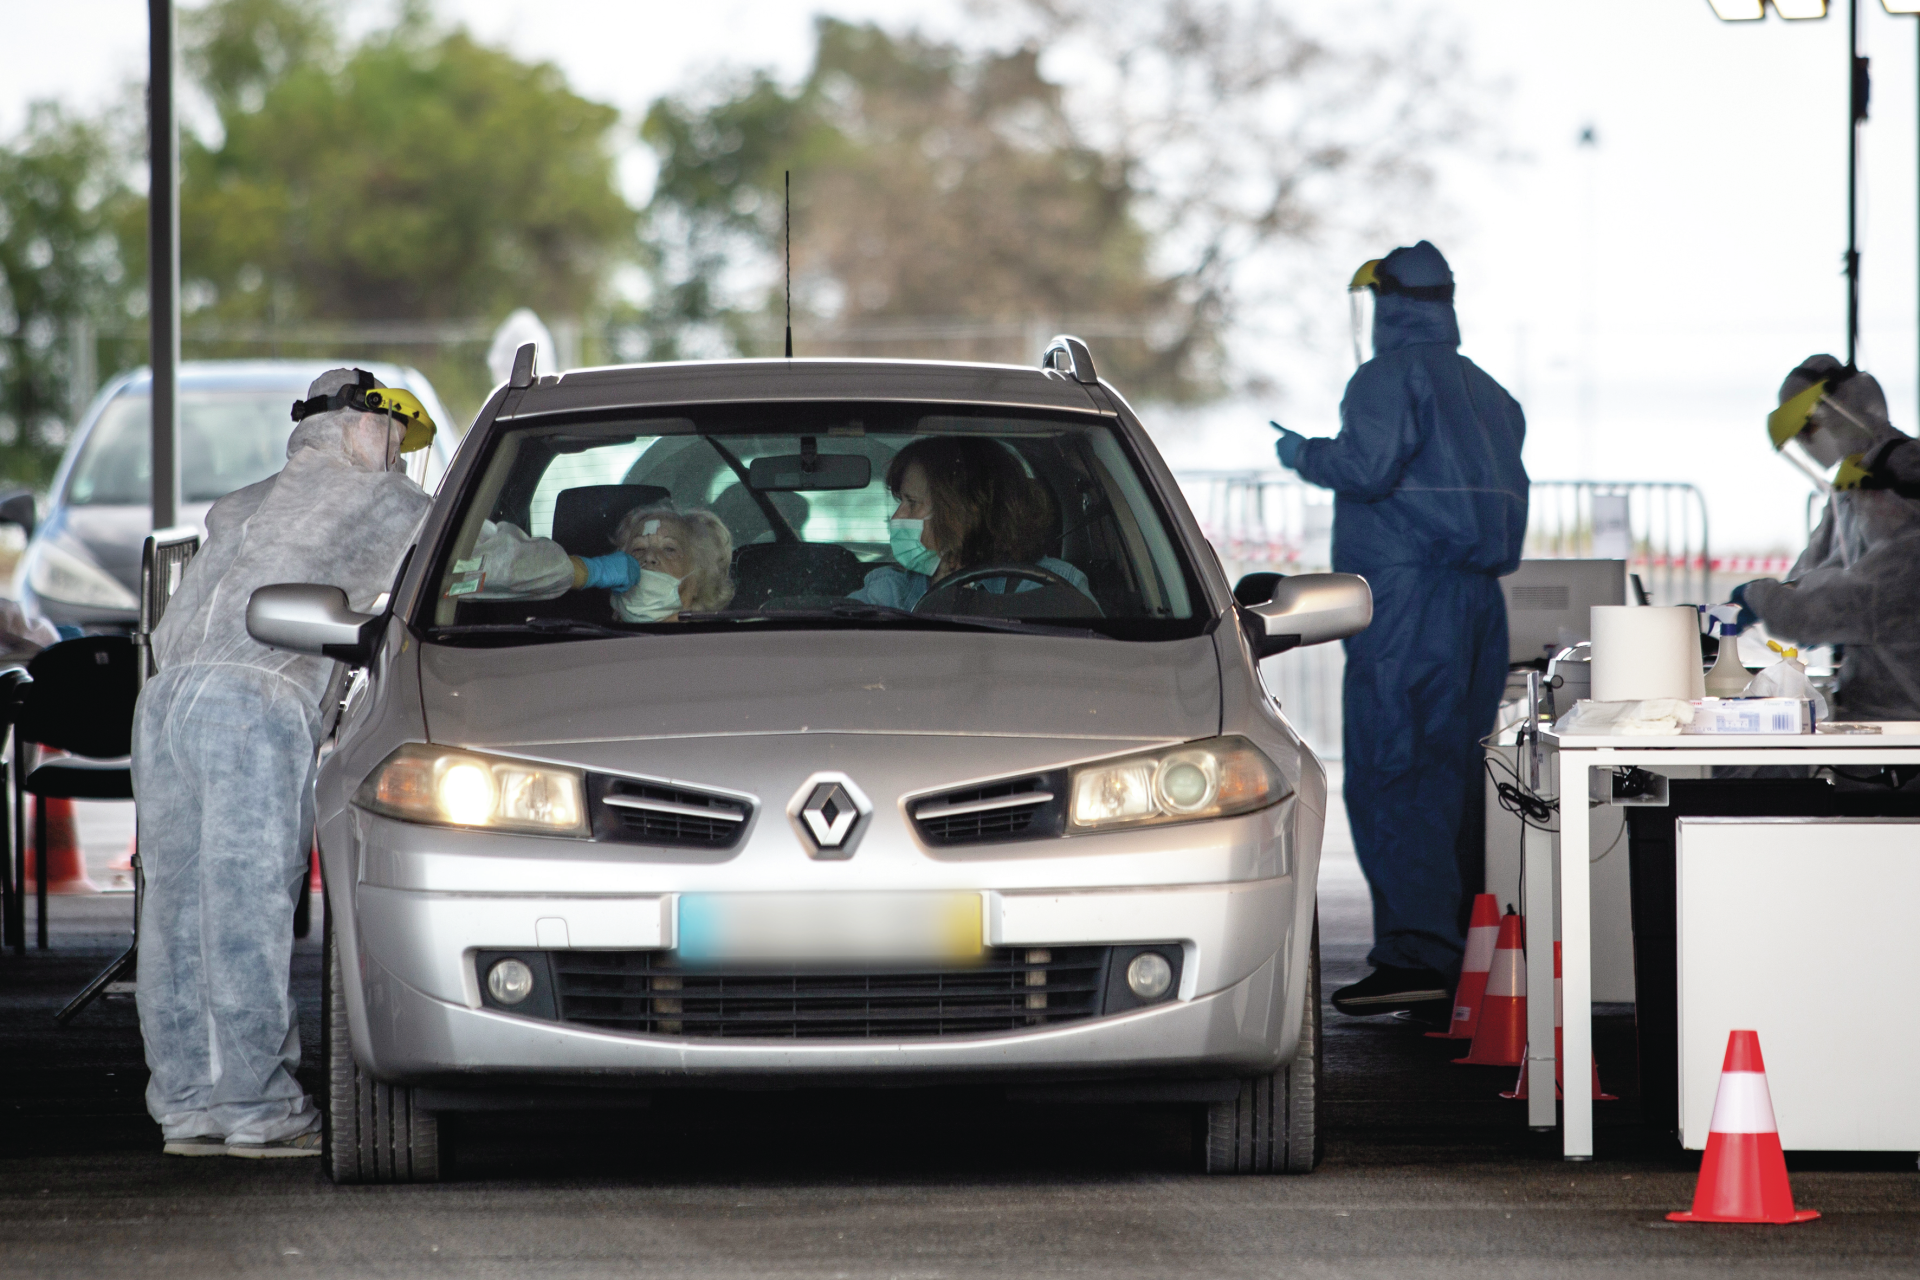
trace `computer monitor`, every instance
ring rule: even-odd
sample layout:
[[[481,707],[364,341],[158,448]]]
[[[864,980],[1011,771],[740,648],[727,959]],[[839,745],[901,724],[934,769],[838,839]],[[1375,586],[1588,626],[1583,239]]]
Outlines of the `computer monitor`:
[[[1564,647],[1590,640],[1590,609],[1594,606],[1616,606],[1626,604],[1626,561],[1618,559],[1543,559],[1522,561],[1515,571],[1500,580],[1507,608],[1511,663],[1533,662],[1548,658]]]

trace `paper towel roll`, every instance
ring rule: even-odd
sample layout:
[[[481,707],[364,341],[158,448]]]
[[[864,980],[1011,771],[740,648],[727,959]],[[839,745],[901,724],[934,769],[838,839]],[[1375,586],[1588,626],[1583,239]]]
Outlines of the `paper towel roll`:
[[[1596,606],[1591,609],[1592,661],[1592,698],[1598,702],[1663,698],[1694,699],[1704,696],[1703,670],[1698,633],[1698,613],[1693,607]]]

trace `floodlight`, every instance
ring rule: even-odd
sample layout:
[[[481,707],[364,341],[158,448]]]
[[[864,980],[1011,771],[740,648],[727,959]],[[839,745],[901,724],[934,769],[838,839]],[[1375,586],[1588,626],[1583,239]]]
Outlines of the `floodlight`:
[[[1743,21],[1758,20],[1764,17],[1764,0],[1708,0],[1716,16],[1723,21]]]
[[[1890,15],[1911,15],[1920,14],[1920,0],[1882,0],[1883,7]]]
[[[1774,9],[1782,18],[1790,20],[1811,19],[1823,19],[1827,12],[1827,0],[1771,0]]]

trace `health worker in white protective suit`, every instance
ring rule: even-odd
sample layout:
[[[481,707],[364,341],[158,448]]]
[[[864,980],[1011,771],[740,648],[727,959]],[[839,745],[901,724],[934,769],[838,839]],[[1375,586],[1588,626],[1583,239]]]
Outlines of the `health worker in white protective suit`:
[[[1890,425],[1885,397],[1876,379],[1827,355],[1815,355],[1791,372],[1779,390],[1780,407],[1767,420],[1775,449],[1801,449],[1814,466],[1805,468],[1829,493],[1826,512],[1785,581],[1762,579],[1743,584],[1731,593],[1743,626],[1757,617],[1774,638],[1804,646],[1839,646],[1841,659],[1835,716],[1849,720],[1920,720],[1920,501],[1902,494],[1899,477],[1913,441]]]
[[[334,660],[268,648],[249,637],[244,614],[256,587],[300,581],[339,586],[355,610],[369,611],[391,580],[431,500],[401,469],[401,454],[427,445],[435,427],[418,401],[358,370],[335,369],[313,381],[307,400],[296,402],[286,464],[276,475],[223,497],[208,513],[206,544],[191,561],[152,639],[158,671],[141,693],[135,719],[132,762],[146,890],[139,940],[137,1004],[151,1078],[145,1098],[170,1155],[318,1156],[318,1114],[293,1075],[300,1056],[297,1014],[289,986],[295,900],[307,874],[313,821],[312,787],[324,696],[339,665]]]

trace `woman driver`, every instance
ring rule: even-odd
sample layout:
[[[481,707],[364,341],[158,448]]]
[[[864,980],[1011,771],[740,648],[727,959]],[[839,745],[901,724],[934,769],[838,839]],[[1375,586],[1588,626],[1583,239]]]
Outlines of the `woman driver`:
[[[1091,597],[1088,580],[1078,568],[1060,559],[1042,555],[1052,512],[1046,495],[1005,446],[985,437],[934,436],[915,441],[894,455],[885,480],[898,505],[889,523],[891,549],[899,566],[874,569],[851,598],[860,602],[910,610],[940,581],[967,569],[989,565],[1030,565],[1051,571]],[[1005,591],[1006,578],[980,582],[987,591]],[[1017,579],[1016,590],[1036,589],[1039,584]]]

